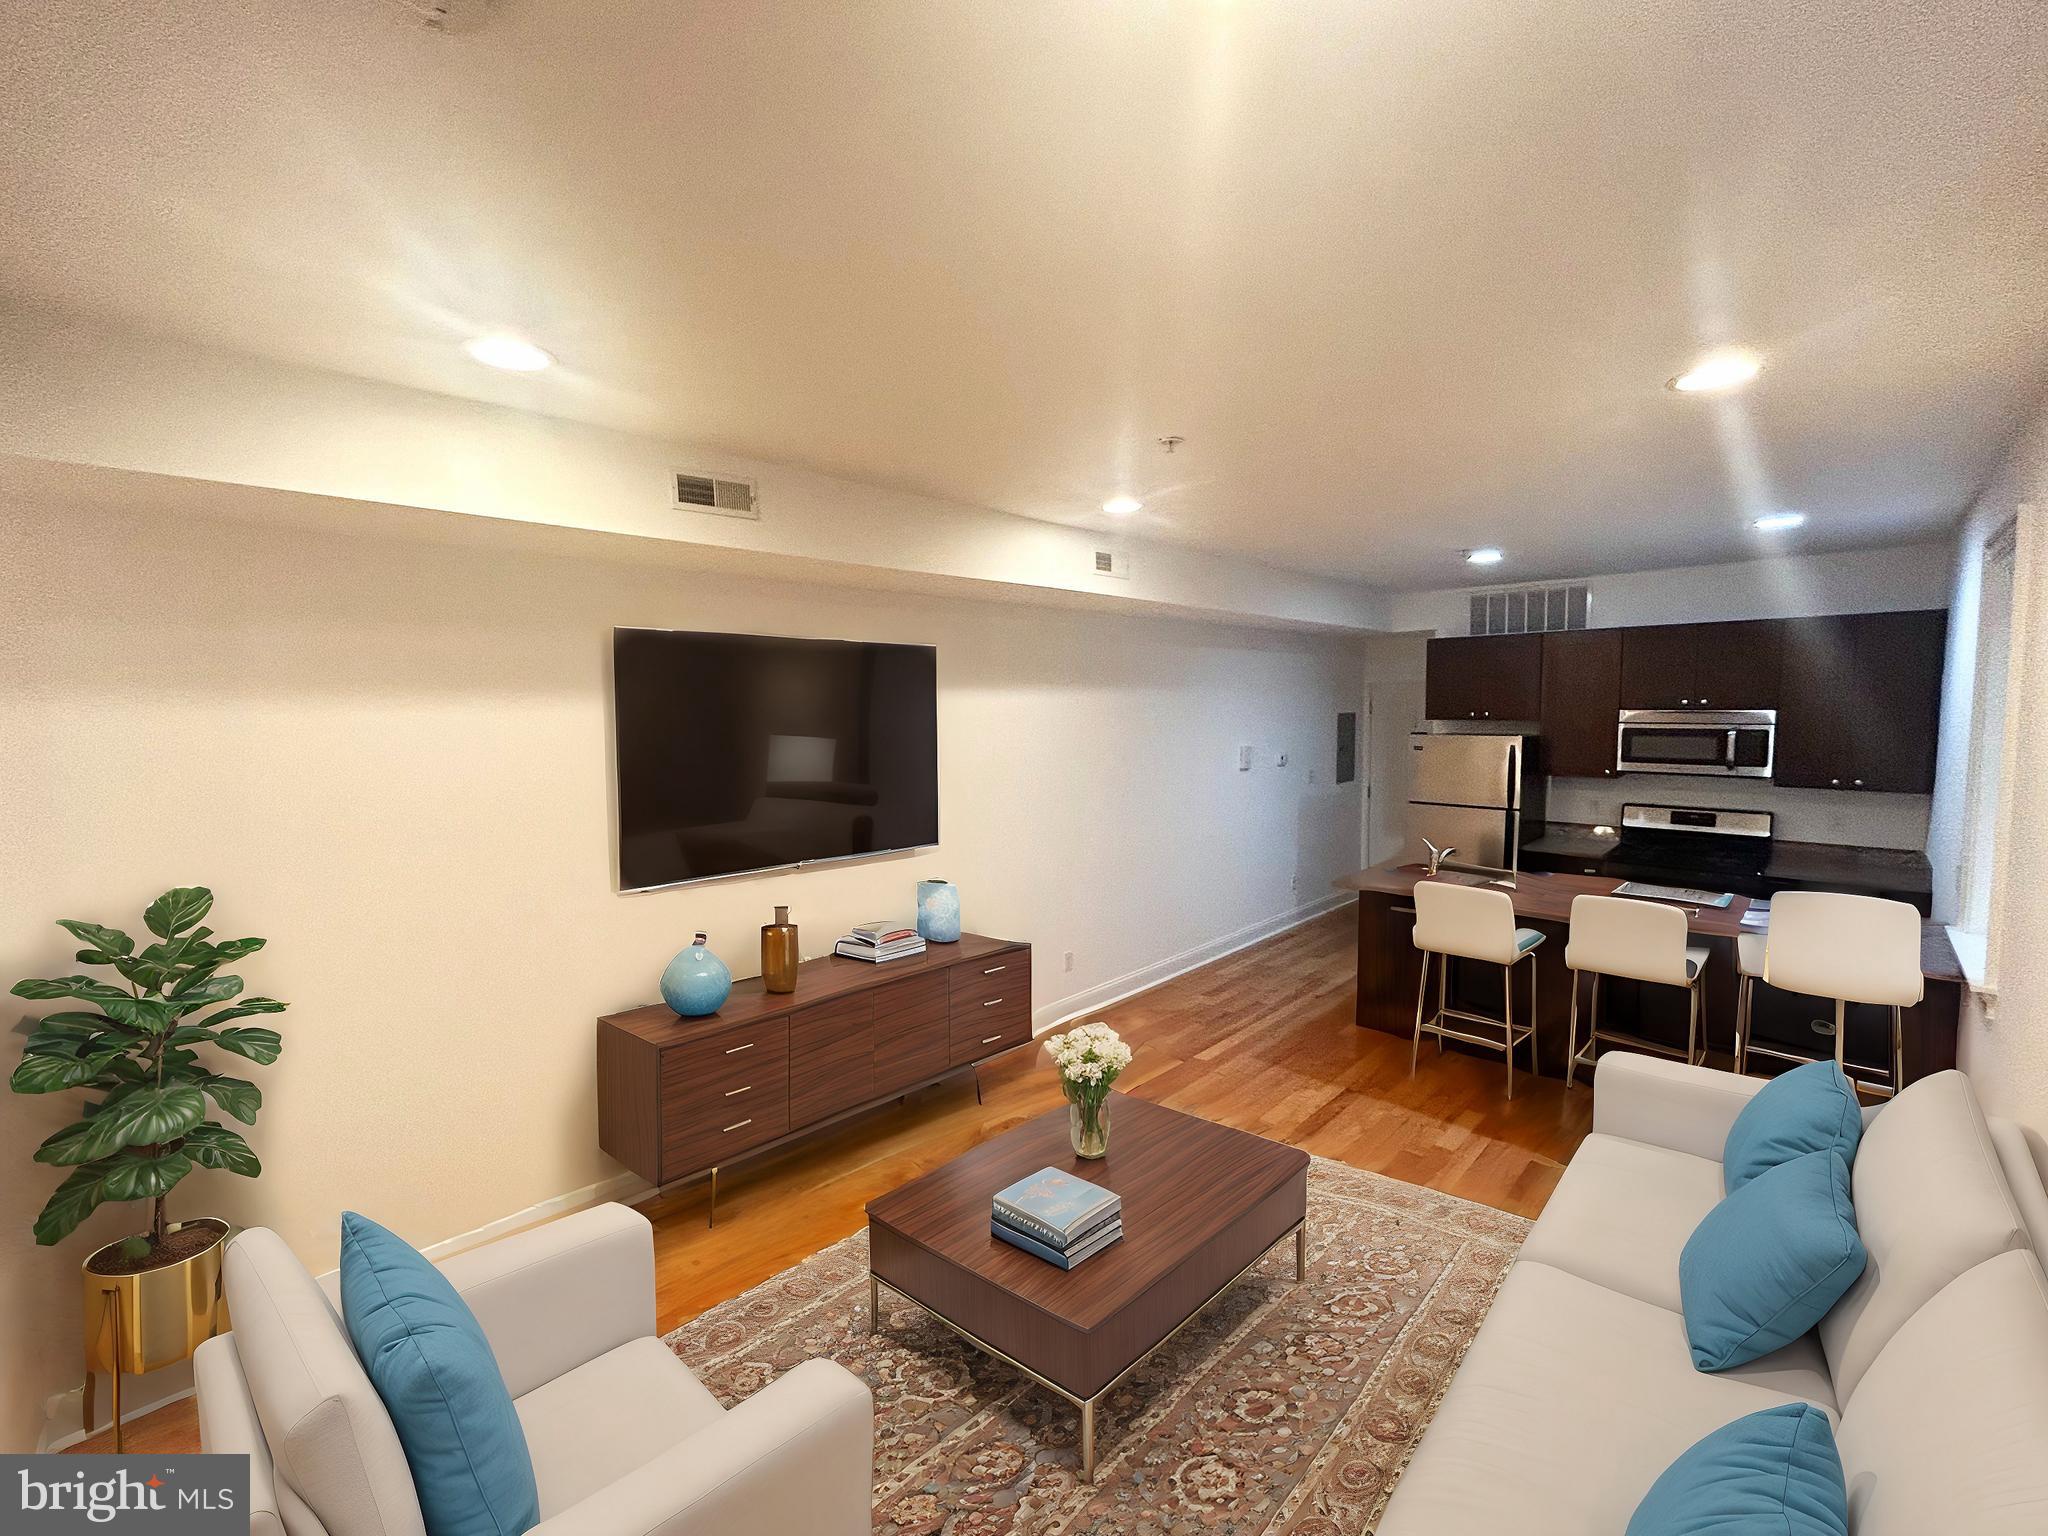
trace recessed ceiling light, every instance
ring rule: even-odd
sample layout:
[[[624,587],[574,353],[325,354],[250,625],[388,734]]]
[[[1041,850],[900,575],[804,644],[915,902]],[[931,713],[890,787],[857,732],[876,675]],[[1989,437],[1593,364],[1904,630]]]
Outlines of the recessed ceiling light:
[[[1799,527],[1807,521],[1807,514],[1795,511],[1781,511],[1757,517],[1751,523],[1752,528],[1761,532],[1774,532],[1791,530]]]
[[[1739,388],[1754,379],[1760,371],[1761,361],[1754,353],[1740,349],[1727,349],[1705,355],[1690,369],[1669,381],[1668,387],[1678,392],[1693,393],[1719,393]]]
[[[465,349],[474,360],[497,369],[519,372],[534,372],[546,369],[555,361],[548,352],[528,341],[511,335],[495,334],[475,338],[465,343]]]
[[[1469,564],[1490,566],[1501,563],[1504,558],[1503,551],[1495,547],[1484,547],[1463,551],[1463,558]]]
[[[1134,513],[1141,509],[1142,501],[1127,495],[1120,495],[1111,498],[1102,504],[1103,512],[1115,515],[1126,515]]]

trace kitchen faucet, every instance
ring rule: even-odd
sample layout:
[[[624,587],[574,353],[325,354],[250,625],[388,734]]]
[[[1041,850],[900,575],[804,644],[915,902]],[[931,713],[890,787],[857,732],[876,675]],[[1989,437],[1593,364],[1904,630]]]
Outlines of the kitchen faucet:
[[[1444,860],[1456,851],[1455,846],[1449,845],[1440,848],[1425,837],[1421,839],[1428,853],[1427,875],[1433,877],[1438,875]]]

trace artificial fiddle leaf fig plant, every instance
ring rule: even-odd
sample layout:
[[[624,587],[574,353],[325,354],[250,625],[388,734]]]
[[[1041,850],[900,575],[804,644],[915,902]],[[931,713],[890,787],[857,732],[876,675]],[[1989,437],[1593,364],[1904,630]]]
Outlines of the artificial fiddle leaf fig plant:
[[[215,1071],[199,1047],[267,1065],[277,1059],[283,1042],[276,1030],[231,1021],[283,1011],[287,1004],[266,997],[242,997],[243,982],[220,969],[264,947],[261,937],[216,941],[201,923],[213,905],[209,889],[171,889],[148,906],[143,921],[156,941],[139,951],[127,932],[75,919],[58,923],[84,945],[75,958],[85,965],[111,967],[123,984],[85,975],[19,981],[11,990],[25,999],[74,999],[86,1008],[49,1014],[35,1027],[9,1085],[20,1094],[82,1089],[90,1095],[82,1118],[46,1139],[33,1155],[37,1162],[70,1169],[33,1224],[38,1244],[57,1244],[102,1203],[147,1199],[153,1202],[149,1231],[124,1240],[123,1257],[145,1267],[167,1252],[165,1196],[196,1167],[217,1168],[251,1178],[261,1173],[259,1159],[238,1130],[209,1118],[208,1102],[244,1125],[253,1125],[262,1100],[255,1083]]]

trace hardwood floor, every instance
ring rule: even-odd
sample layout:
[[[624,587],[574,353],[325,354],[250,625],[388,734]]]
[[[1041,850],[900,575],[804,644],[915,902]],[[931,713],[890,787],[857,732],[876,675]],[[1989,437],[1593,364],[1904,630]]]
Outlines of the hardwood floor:
[[[1353,1025],[1355,917],[1349,906],[1100,1012],[1135,1050],[1120,1090],[1293,1144],[1320,1155],[1526,1215],[1537,1214],[1591,1123],[1592,1093],[1518,1073],[1515,1099],[1507,1101],[1500,1059],[1424,1050],[1419,1071],[1409,1075],[1409,1041]],[[861,1227],[866,1202],[1061,1101],[1041,1044],[1000,1057],[982,1070],[983,1103],[969,1078],[950,1081],[722,1176],[716,1226],[707,1226],[708,1185],[699,1183],[641,1206],[655,1226],[658,1327],[664,1332]],[[128,1426],[131,1449],[146,1432],[151,1450],[196,1449],[196,1418],[188,1399]],[[78,1449],[111,1450],[111,1435],[101,1435]]]

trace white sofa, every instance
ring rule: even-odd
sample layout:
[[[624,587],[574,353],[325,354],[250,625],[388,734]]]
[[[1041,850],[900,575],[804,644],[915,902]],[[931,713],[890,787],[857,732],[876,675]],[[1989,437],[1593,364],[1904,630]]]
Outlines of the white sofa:
[[[1867,1117],[1852,1176],[1857,1225],[1870,1257],[1865,1274],[1812,1334],[1749,1366],[1710,1376],[1693,1369],[1680,1312],[1678,1254],[1697,1223],[1722,1196],[1721,1151],[1729,1126],[1763,1081],[1638,1055],[1609,1053],[1596,1068],[1594,1124],[1520,1253],[1401,1479],[1377,1530],[1386,1536],[1620,1536],[1649,1485],[1682,1452],[1713,1429],[1750,1412],[1800,1399],[1818,1404],[1834,1421],[1848,1486],[1853,1536],[2039,1536],[2048,1530],[2048,1286],[2037,1254],[2048,1251],[2048,1148],[2031,1131],[1983,1117],[1966,1077],[1951,1071],[1922,1080]]]
[[[865,1383],[832,1361],[805,1361],[728,1413],[655,1336],[653,1233],[645,1218],[624,1206],[606,1204],[463,1253],[438,1265],[477,1316],[514,1400],[536,1471],[541,1517],[534,1536],[728,1536],[742,1532],[867,1536],[871,1526],[872,1400]],[[253,1536],[425,1536],[420,1508],[396,1432],[350,1344],[331,1293],[323,1290],[273,1231],[256,1227],[235,1235],[225,1255],[224,1287],[234,1330],[200,1346],[194,1365],[203,1450],[249,1454]]]

